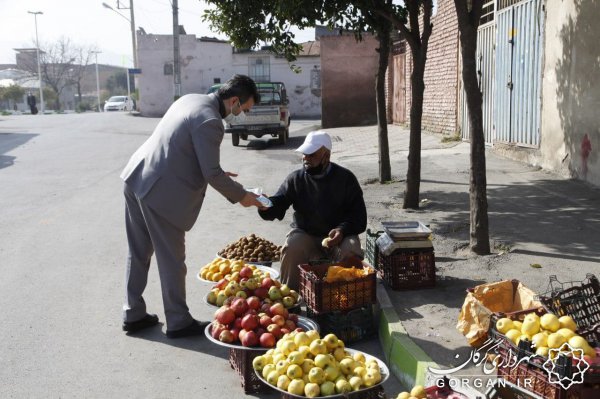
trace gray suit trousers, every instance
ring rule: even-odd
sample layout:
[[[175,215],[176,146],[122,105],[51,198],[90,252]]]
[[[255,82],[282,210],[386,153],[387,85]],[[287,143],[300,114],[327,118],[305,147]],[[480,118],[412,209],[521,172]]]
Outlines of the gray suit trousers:
[[[185,262],[185,232],[173,225],[150,208],[125,184],[124,192],[126,203],[126,230],[129,248],[126,276],[126,299],[123,309],[123,315],[124,321],[129,322],[140,320],[146,315],[146,306],[142,295],[146,287],[151,258],[155,252],[161,286],[165,315],[168,330],[177,330],[188,326],[193,320],[186,302],[186,293],[185,280],[187,269]]]

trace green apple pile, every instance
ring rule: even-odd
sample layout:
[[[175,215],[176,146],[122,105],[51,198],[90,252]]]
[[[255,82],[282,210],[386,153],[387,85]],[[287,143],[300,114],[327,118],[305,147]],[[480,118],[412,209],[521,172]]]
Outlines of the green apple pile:
[[[298,292],[281,283],[277,280],[271,278],[268,274],[262,275],[256,275],[254,270],[248,266],[241,268],[238,279],[234,272],[231,280],[225,279],[220,280],[211,290],[206,297],[208,303],[218,306],[228,305],[235,297],[247,298],[251,296],[256,296],[263,302],[268,304],[281,303],[288,309],[297,305],[299,298]]]
[[[367,359],[361,352],[353,355],[345,349],[344,343],[333,334],[328,334],[321,339],[319,333],[314,330],[304,332],[294,331],[284,335],[277,343],[276,347],[267,351],[264,355],[258,356],[253,360],[253,368],[263,376],[267,383],[291,394],[309,397],[323,397],[336,394],[343,394],[371,387],[377,384],[382,380],[380,366],[378,360],[374,358]]]

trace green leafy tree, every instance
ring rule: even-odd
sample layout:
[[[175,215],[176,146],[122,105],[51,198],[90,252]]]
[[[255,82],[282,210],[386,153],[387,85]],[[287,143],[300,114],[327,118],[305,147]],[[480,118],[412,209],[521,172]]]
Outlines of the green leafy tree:
[[[470,130],[470,182],[469,186],[470,208],[470,248],[475,254],[490,254],[486,172],[485,141],[483,127],[482,94],[478,83],[476,53],[478,28],[482,12],[482,2],[465,0],[454,0],[457,15],[462,59],[462,76],[466,97]]]
[[[11,101],[15,104],[22,101],[25,94],[25,90],[20,86],[15,84],[10,85],[5,87],[0,87],[0,101],[9,103],[7,108],[10,108],[10,103]]]
[[[237,48],[254,48],[263,43],[269,44],[275,53],[284,55],[289,62],[293,62],[301,49],[300,45],[294,42],[294,34],[290,31],[293,26],[304,28],[313,27],[317,24],[324,23],[330,27],[354,32],[356,39],[360,41],[365,32],[373,32],[379,43],[379,62],[375,85],[376,93],[379,142],[379,181],[384,182],[391,180],[391,175],[385,102],[385,73],[389,59],[391,22],[382,15],[390,12],[397,18],[402,19],[405,11],[403,7],[393,4],[391,0],[367,0],[349,1],[327,0],[270,0],[264,1],[252,0],[241,2],[237,0],[207,0],[215,7],[206,11],[204,18],[210,22],[212,27],[228,35]]]

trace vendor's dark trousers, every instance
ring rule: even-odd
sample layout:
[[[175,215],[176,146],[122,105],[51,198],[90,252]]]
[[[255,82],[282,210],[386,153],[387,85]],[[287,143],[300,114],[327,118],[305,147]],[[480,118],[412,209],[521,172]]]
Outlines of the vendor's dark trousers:
[[[188,326],[193,320],[186,302],[186,293],[185,280],[187,269],[185,262],[185,232],[179,229],[144,204],[126,184],[124,191],[126,203],[126,229],[129,248],[126,276],[126,299],[123,309],[123,317],[125,322],[132,322],[142,319],[146,314],[146,306],[142,295],[146,287],[151,258],[155,252],[161,285],[163,302],[167,326],[167,330],[177,330]]]
[[[288,233],[285,244],[282,249],[281,268],[281,281],[286,284],[291,288],[295,290],[299,290],[300,274],[300,270],[298,265],[321,259],[328,258],[334,261],[339,261],[354,256],[363,257],[363,253],[358,236],[354,235],[345,237],[339,245],[330,249],[326,249],[322,247],[322,241],[325,237],[314,236],[307,233],[301,229],[295,228]]]

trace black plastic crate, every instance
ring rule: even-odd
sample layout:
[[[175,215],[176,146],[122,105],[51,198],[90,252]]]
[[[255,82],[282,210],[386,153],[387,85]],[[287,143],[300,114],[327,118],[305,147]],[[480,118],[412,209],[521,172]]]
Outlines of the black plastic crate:
[[[320,327],[320,335],[323,336],[330,333],[334,334],[346,344],[357,342],[376,335],[378,330],[374,318],[373,305],[367,305],[353,310],[342,312],[334,312],[322,314],[318,314],[307,308],[307,316],[317,322]]]
[[[367,262],[377,269],[378,268],[379,250],[376,241],[383,233],[383,231],[373,231],[367,228],[366,232],[365,249],[365,258]]]
[[[380,276],[393,290],[429,288],[435,287],[436,281],[435,254],[433,248],[415,248],[413,249],[397,249],[388,255],[379,254],[378,261],[378,272]]]
[[[261,381],[254,371],[252,364],[253,359],[258,356],[264,354],[265,351],[261,350],[253,350],[233,349],[233,348],[229,350],[229,360],[231,367],[239,374],[241,385],[245,394],[256,393],[264,393],[271,392],[272,388]]]
[[[578,329],[582,330],[587,329],[592,329],[596,326],[600,325],[600,283],[597,277],[589,273],[583,281],[569,282],[559,282],[555,275],[550,276],[549,286],[548,291],[544,294],[539,296],[539,299],[548,311],[559,316],[568,315],[576,322]],[[600,342],[600,334],[593,334],[592,339],[597,342]]]

